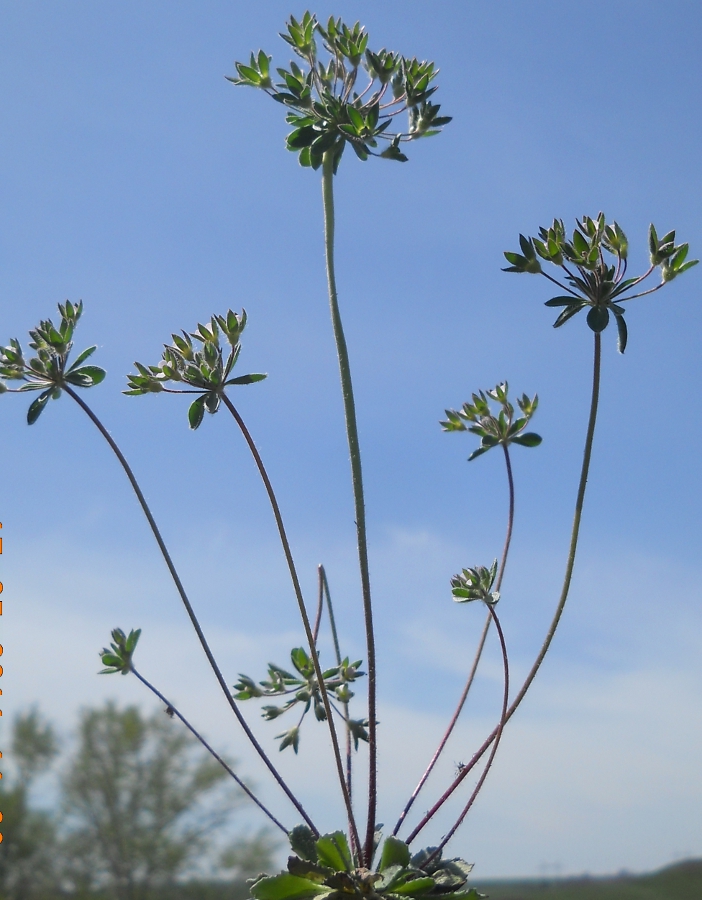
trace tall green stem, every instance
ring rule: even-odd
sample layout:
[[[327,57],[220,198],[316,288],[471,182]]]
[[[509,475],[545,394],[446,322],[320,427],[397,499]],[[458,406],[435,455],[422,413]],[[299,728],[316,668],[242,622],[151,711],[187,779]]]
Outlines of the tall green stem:
[[[319,833],[300,802],[291,791],[253,734],[234,699],[210,648],[164,542],[154,518],[130,466],[112,436],[89,406],[79,397],[73,389],[64,383],[62,387],[82,409],[97,428],[107,442],[119,461],[135,493],[150,526],[172,578],[212,669],[228,703],[252,745],[275,779],[313,832]]]
[[[398,820],[392,834],[396,835],[440,757],[461,714],[472,686],[481,659],[489,629],[494,617],[494,610],[489,607],[479,642],[467,680],[455,711],[435,752],[420,780],[409,799]],[[513,531],[515,500],[513,476],[508,446],[502,444],[505,457],[509,496],[509,507],[506,533],[495,590],[499,593],[503,579]]]
[[[583,507],[587,484],[599,401],[601,365],[601,333],[594,333],[593,371],[591,401],[580,477],[565,573],[559,601],[552,621],[539,653],[525,681],[507,711],[503,725],[510,719],[521,703],[530,687],[547,653],[559,623],[568,597],[577,548]],[[494,741],[499,731],[499,727],[493,730],[442,796],[426,814],[410,835],[407,843],[414,839],[479,761]]]
[[[344,407],[351,468],[357,535],[358,551],[366,634],[368,677],[369,760],[368,815],[365,845],[365,861],[368,866],[372,857],[376,820],[377,790],[376,662],[368,557],[364,498],[360,449],[348,352],[339,309],[334,260],[334,240],[335,228],[333,186],[334,162],[332,153],[328,151],[324,156],[322,185],[323,193],[325,248],[326,267],[331,315],[337,350]]]

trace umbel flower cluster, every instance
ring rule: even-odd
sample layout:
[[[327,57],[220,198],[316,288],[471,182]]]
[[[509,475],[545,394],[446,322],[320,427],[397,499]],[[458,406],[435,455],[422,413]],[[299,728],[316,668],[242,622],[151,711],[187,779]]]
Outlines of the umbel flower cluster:
[[[289,109],[286,120],[294,129],[287,136],[287,149],[298,153],[300,165],[319,169],[326,153],[330,154],[335,172],[347,144],[363,162],[373,155],[404,162],[407,158],[400,148],[406,142],[437,134],[452,118],[439,115],[440,107],[429,100],[437,89],[433,82],[438,72],[433,63],[403,56],[385,49],[373,51],[368,47],[368,32],[357,22],[351,27],[331,16],[325,26],[307,11],[299,22],[292,16],[281,36],[301,62],[291,61],[289,67],[275,70],[281,81],[274,83],[270,67],[272,58],[262,50],[252,55],[248,64],[236,62],[238,77],[226,77],[234,84],[259,88]],[[393,126],[402,112],[408,115],[408,127],[404,132]]]
[[[567,293],[546,300],[546,306],[563,308],[553,325],[559,327],[587,307],[587,324],[593,332],[599,333],[607,328],[612,313],[618,327],[618,351],[624,353],[628,338],[623,303],[656,292],[676,277],[697,264],[699,260],[687,260],[689,249],[688,243],[675,245],[675,229],[659,238],[653,223],[649,230],[649,268],[640,276],[627,278],[629,241],[618,223],[607,224],[602,211],[596,219],[586,216],[578,221],[570,239],[568,239],[563,221],[555,219],[549,228],[541,227],[537,238],[520,235],[521,253],[505,252],[505,257],[511,265],[503,271],[542,274]],[[641,291],[635,289],[657,269],[660,269],[661,282],[654,287]],[[556,279],[542,270],[541,259],[562,270],[563,280]]]

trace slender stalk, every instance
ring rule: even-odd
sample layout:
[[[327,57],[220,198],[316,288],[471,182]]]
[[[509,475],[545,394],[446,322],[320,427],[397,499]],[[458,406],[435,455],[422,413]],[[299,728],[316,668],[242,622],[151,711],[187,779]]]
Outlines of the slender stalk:
[[[339,309],[334,264],[334,240],[335,228],[333,186],[333,155],[328,151],[324,154],[322,183],[323,193],[325,248],[326,265],[331,316],[338,357],[351,467],[357,534],[358,551],[366,634],[368,675],[369,760],[368,813],[365,846],[365,861],[368,866],[372,857],[376,820],[377,791],[376,661],[369,571],[361,458],[348,352]]]
[[[351,828],[352,838],[359,847],[360,843],[350,798],[346,785],[343,764],[329,699],[325,685],[315,639],[307,612],[291,549],[276,496],[263,461],[250,433],[241,416],[226,394],[222,392],[221,399],[236,421],[251,452],[265,487],[274,516],[293,585],[308,643],[318,683],[326,714],[340,784]]]
[[[566,291],[575,297],[580,297],[577,293],[551,276],[547,273],[541,270],[541,274],[549,280],[560,288]]]
[[[325,567],[320,565],[318,569],[321,584],[325,595],[337,662],[341,666],[342,659],[329,587]],[[343,702],[344,716],[346,723],[346,779],[349,796],[353,801],[352,788],[352,741],[350,729],[348,726],[349,714],[349,707],[348,702]]]
[[[577,548],[582,512],[588,477],[599,401],[601,362],[601,333],[595,333],[594,340],[593,372],[590,410],[580,477],[565,573],[559,601],[547,634],[537,657],[521,688],[510,705],[505,718],[505,725],[520,705],[531,685],[547,653],[563,612],[569,592]],[[415,837],[433,817],[438,810],[479,761],[496,738],[499,729],[494,729],[442,796],[426,814],[412,833],[410,840]]]
[[[70,386],[63,384],[62,388],[82,409],[101,433],[115,454],[127,476],[150,526],[169,571],[208,660],[228,703],[252,745],[275,779],[313,832],[319,833],[300,802],[292,792],[257,740],[243,716],[230,691],[206,639],[149,507],[138,483],[126,459],[110,434],[92,410],[76,393]]]
[[[504,678],[504,686],[502,710],[491,753],[484,769],[469,799],[458,818],[428,859],[426,860],[425,865],[439,855],[461,825],[483,786],[489,772],[498,748],[502,735],[507,716],[509,692],[509,666],[505,638],[499,620],[492,606],[488,606],[490,616],[495,625],[499,637],[503,660]]]
[[[318,565],[318,573],[320,589],[325,597],[334,646],[337,665],[341,666],[342,660],[335,619],[326,571],[323,565]],[[343,712],[336,710],[343,719],[345,724],[346,748],[345,746],[346,784],[350,802],[353,803],[352,779],[352,738],[349,723],[349,705],[347,700],[342,703]],[[358,845],[352,848],[353,852],[358,853],[360,849]]]
[[[318,565],[318,594],[317,607],[313,629],[313,636],[316,645],[318,639],[324,602],[324,592],[322,576],[322,567]]]
[[[647,290],[640,293],[621,298],[617,297],[615,299],[616,303],[621,303],[632,299],[636,299],[653,293],[659,290],[666,285],[664,281],[652,288]]]
[[[479,642],[467,680],[455,711],[443,736],[428,766],[408,801],[399,818],[392,833],[397,834],[416,799],[430,775],[443,751],[463,709],[474,680],[482,655],[489,629],[493,619],[493,610],[489,608]],[[500,592],[513,532],[515,496],[513,476],[508,446],[504,443],[502,446],[505,458],[509,492],[509,508],[506,535],[495,587],[496,592]]]
[[[250,789],[236,774],[227,763],[169,700],[131,665],[130,670],[141,682],[165,704],[167,708],[166,712],[171,716],[175,715],[202,745],[226,771],[253,802],[261,809],[268,819],[287,835],[289,831],[267,808]]]

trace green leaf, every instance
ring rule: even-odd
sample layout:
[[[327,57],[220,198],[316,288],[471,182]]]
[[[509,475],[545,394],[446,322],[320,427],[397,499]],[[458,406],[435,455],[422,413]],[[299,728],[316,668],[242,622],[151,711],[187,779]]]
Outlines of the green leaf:
[[[308,879],[287,873],[283,873],[272,877],[263,878],[254,884],[250,886],[250,892],[254,900],[302,900],[330,893],[330,888],[316,883]]]
[[[406,843],[393,836],[388,836],[384,843],[379,868],[381,872],[393,865],[399,865],[403,867],[408,867],[410,860],[410,852]]]
[[[77,369],[73,369],[65,375],[66,381],[77,386],[84,387],[90,387],[95,386],[103,381],[106,376],[106,371],[100,367],[92,365],[88,365]]]
[[[306,675],[312,666],[310,658],[304,650],[303,648],[294,648],[291,652],[291,659],[295,667],[301,674]]]
[[[202,422],[204,416],[205,406],[205,395],[202,395],[195,400],[190,406],[188,412],[188,417],[189,425],[192,430],[196,430]]]
[[[103,665],[120,668],[122,664],[121,658],[113,654],[107,653],[102,653],[101,657]]]
[[[30,405],[27,415],[27,422],[30,426],[35,423],[43,411],[53,391],[53,388],[45,391]]]
[[[535,447],[542,443],[542,439],[537,433],[526,433],[524,434],[515,436],[511,440],[511,442],[527,447]]]
[[[585,239],[577,230],[573,234],[573,244],[574,248],[578,254],[586,254],[589,248],[588,242]]]
[[[204,399],[205,407],[210,414],[215,414],[219,408],[220,402],[220,398],[219,394],[213,391],[204,395]]]
[[[288,149],[293,150],[298,150],[310,146],[320,135],[319,131],[312,126],[305,126],[295,130],[288,135],[286,141]]]
[[[290,874],[305,878],[321,885],[333,872],[329,868],[320,866],[307,860],[301,859],[295,855],[288,858],[287,868]]]
[[[505,251],[503,255],[505,256],[506,260],[512,264],[516,271],[524,271],[527,264],[527,259],[523,256],[514,252]]]
[[[242,385],[255,383],[266,379],[268,374],[255,373],[237,377],[226,382],[227,385]]]
[[[699,260],[695,259],[696,260],[691,260],[686,262],[681,266],[677,270],[677,274],[680,274],[685,271],[693,267],[699,263]]]
[[[301,824],[296,826],[289,832],[288,836],[292,850],[302,859],[315,863],[318,861],[316,845],[316,839],[311,829],[307,825]]]
[[[595,306],[590,309],[587,316],[587,323],[591,330],[596,333],[602,332],[608,325],[610,316],[609,311],[606,307]]]
[[[336,131],[331,129],[324,132],[315,139],[311,147],[311,153],[322,155],[335,144],[339,136]]]
[[[80,364],[86,360],[97,348],[97,345],[93,345],[82,352],[75,360],[67,371],[68,374],[73,371],[80,366]]]
[[[484,900],[486,895],[479,893],[475,888],[471,888],[466,891],[457,891],[444,895],[451,900]]]
[[[235,66],[240,75],[242,80],[249,85],[258,87],[261,83],[261,75],[253,68],[241,63],[235,63]]]
[[[316,845],[319,863],[328,866],[336,871],[350,872],[353,868],[353,863],[346,836],[343,832],[339,831],[324,835],[317,840]]]
[[[557,296],[545,302],[546,307],[557,307],[568,306],[572,304],[582,303],[579,298],[572,296]]]
[[[297,754],[299,747],[299,727],[295,726],[287,731],[276,736],[277,739],[282,739],[279,747],[279,751],[284,751],[288,746],[292,746],[294,753]]]
[[[621,314],[616,316],[616,321],[618,333],[618,351],[623,354],[626,348],[628,337],[628,332],[626,323],[624,318]]]
[[[570,318],[576,314],[588,304],[583,302],[566,308],[558,317],[554,323],[553,327],[557,328],[561,326]]]
[[[399,885],[392,886],[392,893],[400,895],[420,896],[425,894],[434,887],[434,879],[430,876],[414,879]]]
[[[366,161],[370,155],[367,146],[363,143],[356,141],[352,140],[348,143],[350,143],[352,148],[356,154],[357,157],[362,161]]]
[[[133,653],[138,642],[139,638],[141,634],[141,629],[131,630],[126,642],[125,648],[128,653]]]

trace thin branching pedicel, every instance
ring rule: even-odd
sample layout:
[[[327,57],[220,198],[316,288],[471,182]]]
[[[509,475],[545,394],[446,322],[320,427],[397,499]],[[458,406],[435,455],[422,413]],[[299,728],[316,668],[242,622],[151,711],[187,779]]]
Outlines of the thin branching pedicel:
[[[142,629],[131,630],[128,637],[122,629],[116,628],[111,633],[112,641],[109,648],[103,648],[99,655],[105,668],[98,674],[132,674],[166,706],[165,712],[172,718],[177,717],[190,732],[225,770],[245,793],[277,828],[286,834],[289,832],[233,770],[227,761],[221,757],[173,704],[135,668],[132,660]]]
[[[297,674],[293,674],[272,663],[268,667],[268,679],[257,683],[248,676],[240,674],[239,680],[234,686],[235,698],[240,701],[256,698],[267,698],[276,697],[287,698],[282,705],[265,705],[261,713],[266,720],[275,720],[298,705],[302,705],[302,713],[297,725],[276,737],[281,740],[280,751],[290,746],[296,754],[299,748],[300,728],[309,711],[313,709],[316,720],[322,722],[326,721],[326,712],[313,662],[303,648],[294,648],[291,652],[291,662]],[[360,671],[361,661],[350,662],[347,656],[335,666],[323,671],[324,687],[327,693],[346,708],[354,695],[348,686],[365,673]],[[353,720],[332,703],[332,708],[342,720],[350,731],[357,750],[359,740],[368,742],[367,720]]]

